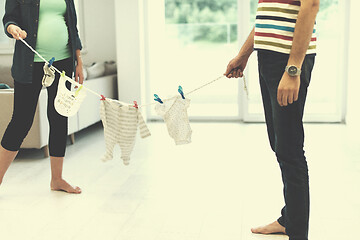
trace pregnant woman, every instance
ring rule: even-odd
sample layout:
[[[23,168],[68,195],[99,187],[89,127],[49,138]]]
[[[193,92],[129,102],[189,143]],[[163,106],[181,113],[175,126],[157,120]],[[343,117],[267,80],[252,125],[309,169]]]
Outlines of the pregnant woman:
[[[68,76],[72,77],[75,69],[75,80],[82,84],[83,80],[82,67],[82,62],[80,54],[82,47],[77,28],[77,19],[73,0],[6,0],[5,13],[3,20],[5,32],[9,37],[17,40],[24,39],[45,58],[49,60],[53,57],[57,60],[52,64],[60,70],[64,70]],[[16,156],[21,145],[32,125],[37,103],[42,86],[43,68],[44,62],[20,41],[16,41],[12,69],[12,75],[14,79],[14,106],[12,118],[2,138],[0,149],[0,185],[8,168]],[[54,107],[54,100],[56,96],[60,76],[56,73],[55,80],[51,86],[47,87],[48,97],[48,105],[47,114],[50,127],[49,140],[49,147],[51,167],[51,181],[50,186],[52,190],[58,190],[70,193],[81,193],[81,188],[70,185],[62,177],[62,173],[66,144],[68,122],[67,118],[58,114]]]

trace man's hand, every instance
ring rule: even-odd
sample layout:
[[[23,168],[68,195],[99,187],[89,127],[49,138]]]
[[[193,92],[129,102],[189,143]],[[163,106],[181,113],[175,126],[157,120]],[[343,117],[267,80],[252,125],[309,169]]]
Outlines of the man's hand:
[[[11,34],[12,35],[14,39],[19,40],[20,36],[23,40],[24,39],[27,37],[27,33],[19,27],[13,24],[10,24],[7,28],[7,32]]]
[[[298,96],[300,85],[300,76],[291,77],[288,73],[284,72],[284,73],[278,87],[277,98],[278,102],[280,106],[286,106],[298,100]]]
[[[246,66],[248,61],[248,57],[243,57],[238,55],[230,61],[224,74],[226,77],[231,78],[238,78],[243,76],[243,72]]]

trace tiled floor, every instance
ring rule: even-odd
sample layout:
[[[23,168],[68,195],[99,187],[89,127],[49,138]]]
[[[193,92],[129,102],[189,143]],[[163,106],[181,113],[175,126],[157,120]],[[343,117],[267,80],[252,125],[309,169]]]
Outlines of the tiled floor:
[[[104,163],[99,160],[104,151],[104,145],[101,124],[76,134],[76,144],[68,146],[64,172],[67,179],[83,188],[82,195],[70,195],[60,192],[50,192],[49,187],[49,161],[42,158],[42,151],[34,150],[22,151],[9,170],[0,189],[0,240],[11,240],[71,240],[113,239],[130,240],[281,240],[288,238],[280,235],[264,236],[251,234],[250,228],[276,219],[283,204],[280,172],[273,154],[268,146],[265,124],[212,123],[192,123],[193,141],[190,145],[176,146],[167,134],[166,127],[163,123],[150,123],[149,127],[153,137],[137,140],[129,167],[124,166],[119,158],[120,150],[116,148],[114,161]],[[311,199],[310,240],[355,239],[358,235],[357,230],[360,225],[360,141],[356,134],[360,130],[344,125],[333,125],[307,124],[305,128],[306,132],[306,151],[310,169]]]

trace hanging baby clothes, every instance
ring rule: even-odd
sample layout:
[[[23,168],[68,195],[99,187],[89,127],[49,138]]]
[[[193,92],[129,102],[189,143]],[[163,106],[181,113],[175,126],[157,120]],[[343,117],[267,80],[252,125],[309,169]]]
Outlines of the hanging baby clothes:
[[[80,107],[86,96],[86,92],[81,85],[76,91],[71,91],[67,89],[66,84],[67,81],[72,82],[72,81],[73,80],[66,76],[64,72],[63,72],[60,77],[59,81],[57,94],[54,101],[54,105],[56,110],[59,114],[63,116],[68,117],[75,115],[78,111]]]
[[[100,115],[104,128],[104,133],[106,149],[106,152],[102,160],[105,161],[113,159],[113,150],[115,145],[119,144],[121,151],[121,157],[125,165],[128,165],[130,160],[130,155],[134,147],[137,130],[139,126],[141,138],[145,138],[151,135],[145,123],[141,113],[138,109],[132,106],[115,100],[110,99],[106,99],[101,101],[100,110]]]
[[[42,81],[42,85],[46,87],[50,87],[54,81],[55,77],[55,70],[51,65],[49,68],[49,64],[45,63],[43,67],[44,74],[43,77]]]
[[[186,98],[187,99],[183,99],[179,96],[177,96],[165,102],[162,104],[158,103],[155,107],[157,114],[161,116],[164,120],[167,126],[168,132],[170,136],[174,139],[176,145],[185,144],[191,143],[191,137],[192,131],[189,122],[187,111],[187,109],[190,105],[190,99]]]

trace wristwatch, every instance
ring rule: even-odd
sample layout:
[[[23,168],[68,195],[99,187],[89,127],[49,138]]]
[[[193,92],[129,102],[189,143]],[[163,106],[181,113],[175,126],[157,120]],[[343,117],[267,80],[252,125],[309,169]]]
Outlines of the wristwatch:
[[[289,65],[291,66],[286,66],[285,70],[289,75],[293,77],[295,76],[299,76],[301,73],[301,69],[300,69],[293,65]]]

